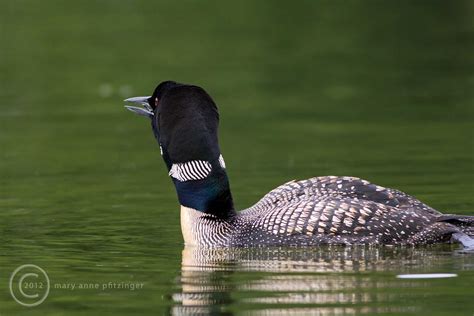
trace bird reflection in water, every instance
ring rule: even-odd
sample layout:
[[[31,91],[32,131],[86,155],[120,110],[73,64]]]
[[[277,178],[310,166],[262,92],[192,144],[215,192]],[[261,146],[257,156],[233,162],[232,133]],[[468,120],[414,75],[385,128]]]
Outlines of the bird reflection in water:
[[[223,314],[240,313],[262,315],[326,315],[384,313],[412,313],[417,311],[417,307],[403,300],[409,295],[403,290],[410,287],[427,287],[430,283],[422,280],[415,283],[395,278],[398,273],[446,271],[446,263],[453,257],[453,245],[439,245],[424,248],[380,247],[355,246],[349,247],[290,248],[216,249],[184,248],[183,253],[181,274],[179,281],[180,292],[173,295],[172,315]]]

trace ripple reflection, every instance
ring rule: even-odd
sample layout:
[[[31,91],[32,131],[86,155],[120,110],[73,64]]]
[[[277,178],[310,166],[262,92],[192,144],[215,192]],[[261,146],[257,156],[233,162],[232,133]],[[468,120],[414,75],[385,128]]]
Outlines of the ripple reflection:
[[[396,279],[398,273],[450,272],[444,270],[452,268],[453,246],[445,245],[425,248],[377,247],[341,247],[273,249],[264,248],[242,249],[207,249],[185,248],[183,251],[181,275],[178,281],[180,291],[174,294],[172,311],[173,315],[219,314],[231,314],[240,313],[260,315],[328,315],[384,313],[412,313],[417,311],[417,307],[403,300],[408,294],[403,290],[411,287],[422,288],[430,286],[429,280],[418,280],[415,284],[409,280]],[[467,260],[472,263],[473,259],[470,255]],[[461,269],[466,265],[453,268]]]

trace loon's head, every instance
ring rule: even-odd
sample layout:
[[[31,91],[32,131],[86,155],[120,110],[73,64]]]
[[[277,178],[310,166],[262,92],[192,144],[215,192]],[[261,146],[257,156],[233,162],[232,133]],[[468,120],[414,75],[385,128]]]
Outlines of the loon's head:
[[[199,86],[178,83],[173,81],[164,81],[157,86],[152,96],[128,98],[124,101],[141,105],[142,107],[126,106],[126,108],[137,114],[150,118],[153,132],[160,146],[161,153],[176,188],[181,205],[220,217],[227,216],[233,212],[233,204],[224,162],[219,148],[218,135],[219,114],[215,101]]]

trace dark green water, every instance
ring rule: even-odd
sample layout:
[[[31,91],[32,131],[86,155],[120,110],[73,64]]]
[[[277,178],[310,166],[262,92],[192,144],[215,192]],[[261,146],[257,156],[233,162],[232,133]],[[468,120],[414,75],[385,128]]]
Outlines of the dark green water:
[[[441,211],[474,215],[473,183],[474,29],[474,4],[470,1],[241,1],[226,4],[216,1],[59,1],[1,0],[0,13],[0,315],[188,314],[221,312],[231,314],[303,315],[378,314],[472,315],[474,311],[474,254],[459,251],[459,245],[449,245],[412,249],[389,248],[225,250],[208,253],[183,252],[176,197],[147,122],[123,110],[123,98],[149,94],[159,81],[170,79],[202,85],[215,99],[221,109],[221,145],[230,176],[234,197],[239,208],[249,207],[268,191],[289,180],[329,174],[356,176],[410,193]],[[34,264],[44,269],[50,280],[50,295],[37,307],[24,307],[13,300],[9,290],[11,272],[23,264]],[[397,280],[398,273],[458,273],[454,279]],[[80,284],[97,284],[99,288],[77,289]],[[27,288],[26,294],[42,293],[40,288]]]

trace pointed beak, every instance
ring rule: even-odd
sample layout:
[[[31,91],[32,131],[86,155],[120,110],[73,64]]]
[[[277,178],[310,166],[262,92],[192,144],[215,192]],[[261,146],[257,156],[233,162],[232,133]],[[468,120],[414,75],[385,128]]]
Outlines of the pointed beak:
[[[154,116],[154,112],[150,105],[149,106],[148,100],[151,96],[142,96],[138,97],[134,97],[130,98],[124,100],[124,102],[129,103],[140,105],[140,107],[135,106],[125,105],[125,108],[139,115],[148,117],[152,117]]]

